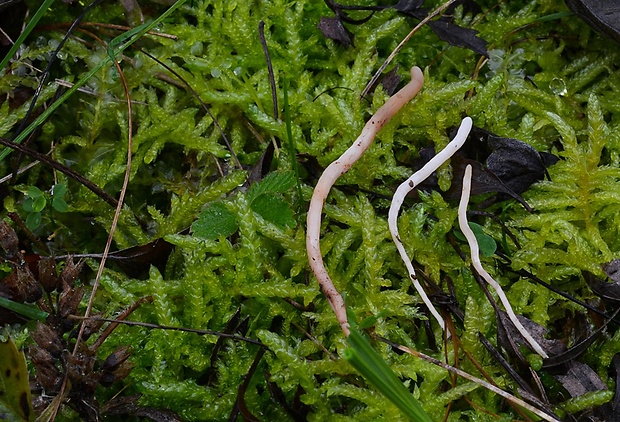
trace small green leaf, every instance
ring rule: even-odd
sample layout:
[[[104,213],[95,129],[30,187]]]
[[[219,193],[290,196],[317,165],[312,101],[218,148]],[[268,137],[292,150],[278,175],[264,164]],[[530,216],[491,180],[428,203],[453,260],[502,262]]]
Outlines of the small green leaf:
[[[485,234],[483,230],[483,227],[476,223],[470,222],[468,223],[474,234],[479,244],[480,252],[483,256],[488,257],[492,256],[495,252],[497,248],[497,244],[493,238]]]
[[[52,202],[52,206],[56,211],[61,212],[65,212],[69,209],[68,205],[64,199],[60,197],[53,197]]]
[[[279,197],[272,194],[264,194],[259,196],[251,202],[251,209],[261,215],[265,220],[269,221],[278,226],[283,227],[287,226],[291,227],[295,226],[294,213],[289,204]]]
[[[55,198],[61,198],[66,194],[67,190],[67,186],[63,183],[55,184],[52,188],[52,196]]]
[[[37,212],[32,212],[27,215],[27,216],[25,221],[26,225],[29,229],[34,230],[38,228],[41,224],[42,220],[41,213]]]
[[[28,198],[25,199],[22,206],[24,210],[28,212],[32,212],[33,210],[33,199],[28,197]]]
[[[270,173],[259,182],[253,184],[248,191],[247,196],[249,202],[251,203],[263,194],[274,193],[285,193],[295,186],[296,181],[295,174],[291,171],[276,171]]]
[[[8,411],[13,412],[10,416],[14,416],[23,421],[34,421],[35,415],[33,409],[28,378],[28,372],[24,353],[19,351],[10,337],[6,342],[0,342],[0,401]]]
[[[43,196],[43,192],[35,186],[29,186],[27,191],[27,195],[31,198],[35,199]]]
[[[191,225],[193,234],[198,237],[214,240],[221,236],[227,237],[231,235],[236,231],[238,227],[235,215],[221,202],[214,202],[205,208],[200,214],[197,220]]]
[[[37,213],[42,211],[45,207],[47,203],[47,199],[43,196],[39,196],[39,197],[34,198],[32,205],[32,211]]]

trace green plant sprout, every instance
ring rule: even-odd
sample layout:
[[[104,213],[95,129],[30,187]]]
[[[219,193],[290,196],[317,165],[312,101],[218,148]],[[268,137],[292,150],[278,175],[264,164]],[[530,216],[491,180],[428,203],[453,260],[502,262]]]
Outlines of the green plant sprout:
[[[67,211],[70,208],[64,198],[68,189],[64,183],[58,183],[52,187],[51,194],[47,194],[35,186],[29,186],[26,191],[26,197],[22,204],[23,209],[27,212],[25,222],[29,229],[34,230],[38,228],[42,222],[42,214],[49,202],[54,210],[62,213]]]

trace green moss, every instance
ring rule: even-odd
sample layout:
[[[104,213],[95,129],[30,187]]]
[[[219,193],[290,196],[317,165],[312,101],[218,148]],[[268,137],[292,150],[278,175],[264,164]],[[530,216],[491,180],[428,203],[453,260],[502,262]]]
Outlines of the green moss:
[[[238,170],[213,120],[186,90],[168,81],[172,76],[139,51],[126,50],[122,64],[134,104],[133,164],[127,198],[114,239],[118,250],[162,237],[176,247],[163,271],[151,268],[146,280],[132,279],[113,269],[106,270],[96,305],[109,315],[150,294],[154,303],[142,305],[131,317],[148,323],[221,331],[238,310],[245,320],[244,336],[262,341],[268,348],[244,395],[249,411],[265,421],[293,419],[272,397],[267,381],[278,387],[287,403],[304,403],[308,420],[399,420],[398,411],[341,360],[346,345],[333,312],[310,274],[305,253],[304,212],[292,204],[308,201],[319,173],[351,144],[367,120],[388,98],[382,87],[360,102],[359,93],[413,23],[391,10],[376,13],[363,25],[349,26],[356,44],[347,50],[322,35],[315,25],[331,12],[321,1],[194,1],[186,4],[157,30],[178,36],[176,40],[146,36],[137,43],[177,71],[205,102],[229,139],[245,170]],[[530,214],[512,200],[489,208],[512,230],[518,242],[511,241],[496,222],[480,218],[477,222],[499,245],[507,246],[513,270],[526,269],[547,282],[585,300],[593,297],[584,285],[582,270],[603,276],[600,265],[620,256],[620,73],[616,70],[617,48],[572,15],[546,21],[544,17],[567,8],[560,0],[521,2],[482,2],[483,13],[473,17],[456,9],[457,22],[475,28],[489,42],[490,58],[483,66],[473,52],[446,44],[426,27],[416,34],[392,63],[406,80],[412,64],[424,68],[425,88],[389,123],[363,158],[338,183],[326,203],[321,248],[330,274],[358,319],[375,318],[374,333],[449,361],[475,374],[477,369],[462,352],[466,350],[500,386],[517,388],[478,340],[479,331],[496,344],[496,315],[451,241],[467,254],[467,244],[455,237],[456,205],[436,191],[408,200],[398,222],[404,244],[430,282],[446,293],[452,290],[466,320],[455,325],[463,350],[442,345],[442,334],[433,322],[431,332],[423,330],[424,315],[391,239],[386,223],[388,197],[408,175],[422,147],[443,148],[464,114],[471,116],[477,126],[562,157],[549,171],[550,180],[539,182],[522,195],[535,211]],[[129,391],[143,393],[142,404],[172,409],[188,420],[227,420],[259,347],[228,339],[211,366],[216,336],[127,327],[118,329],[102,349],[102,356],[120,344],[132,344],[134,368],[128,381]],[[66,102],[46,125],[36,147],[58,159],[116,196],[121,187],[127,150],[127,120],[123,91],[115,70],[105,67],[87,82],[91,94],[79,93]],[[410,356],[397,356],[387,345],[372,344],[434,418],[485,420],[478,407],[507,419],[520,417],[497,398],[463,379],[452,384],[446,372]],[[58,252],[101,252],[114,210],[76,182],[40,166],[19,181],[45,190],[57,183],[67,184],[68,213],[55,213],[35,230]],[[302,199],[290,183],[267,198],[248,183],[250,171],[270,142],[288,140],[283,114],[274,118],[269,77],[257,28],[263,20],[281,107],[283,85],[287,85],[292,140],[300,170]],[[485,268],[504,286],[516,311],[549,328],[551,337],[562,337],[556,325],[580,309],[528,279],[518,277],[496,256],[482,257]],[[107,51],[71,39],[53,77],[75,81],[107,55]],[[193,223],[206,205],[216,202],[226,208],[239,226],[230,237],[179,234]],[[589,365],[604,375],[619,347],[618,333],[611,326],[587,357]],[[29,60],[45,66],[51,44],[61,39],[58,33],[44,32],[31,41],[14,68],[24,69]],[[9,137],[28,106],[10,107],[6,100],[0,106],[0,135]],[[33,86],[32,79],[6,72],[0,79],[0,92],[6,97],[19,85]],[[291,153],[277,147],[271,170],[291,171]],[[611,400],[608,392],[568,403],[575,411]],[[122,23],[119,4],[89,16],[102,21]],[[453,181],[449,163],[438,171],[440,189],[446,191]],[[58,6],[45,19],[69,21],[72,10]],[[26,197],[14,189],[8,193],[18,212]],[[54,89],[44,88],[40,101],[50,101]],[[3,176],[12,170],[7,159],[0,164]],[[215,374],[211,384],[204,381],[209,373]],[[474,198],[472,208],[486,198]]]

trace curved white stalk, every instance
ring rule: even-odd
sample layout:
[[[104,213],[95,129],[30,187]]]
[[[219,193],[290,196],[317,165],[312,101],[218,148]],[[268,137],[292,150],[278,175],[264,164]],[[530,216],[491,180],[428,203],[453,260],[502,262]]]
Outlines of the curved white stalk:
[[[325,170],[318,181],[312,196],[307,216],[307,227],[306,246],[310,266],[334,312],[345,335],[349,336],[349,325],[343,300],[328,274],[323,261],[320,249],[320,237],[321,215],[324,204],[332,186],[338,178],[349,170],[371,144],[379,130],[410,100],[417,94],[422,87],[424,80],[421,70],[417,67],[412,67],[411,72],[412,80],[385,103],[366,124],[360,135],[348,149],[335,161],[330,164]]]
[[[537,354],[546,359],[548,356],[539,344],[530,334],[521,323],[514,312],[511,305],[501,287],[482,266],[479,256],[479,246],[476,238],[473,232],[469,226],[466,214],[468,202],[470,197],[471,187],[472,169],[471,165],[467,165],[464,176],[463,181],[462,193],[458,210],[458,219],[460,228],[467,240],[470,247],[472,264],[477,272],[493,287],[501,301],[510,319],[520,333]]]
[[[462,147],[467,138],[472,127],[472,119],[466,116],[462,121],[456,136],[447,146],[420,169],[399,186],[394,194],[388,214],[388,221],[389,227],[393,240],[402,259],[405,264],[411,280],[415,288],[420,295],[422,299],[443,330],[445,326],[444,320],[434,307],[419,282],[417,278],[415,270],[399,236],[397,221],[398,215],[403,202],[407,194],[426,179],[451,157],[457,151]]]

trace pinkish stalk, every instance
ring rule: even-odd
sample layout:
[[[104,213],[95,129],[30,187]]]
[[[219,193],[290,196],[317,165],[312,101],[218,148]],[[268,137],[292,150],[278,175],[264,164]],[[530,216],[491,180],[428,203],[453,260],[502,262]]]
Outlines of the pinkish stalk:
[[[418,93],[422,87],[424,80],[421,70],[414,66],[411,70],[411,81],[387,101],[366,124],[360,135],[348,149],[335,161],[328,166],[321,176],[314,190],[307,215],[307,227],[306,244],[309,263],[345,335],[349,336],[349,325],[343,298],[334,285],[325,267],[320,248],[320,234],[322,211],[326,199],[332,187],[338,178],[348,171],[370,146],[376,135],[398,111]]]

